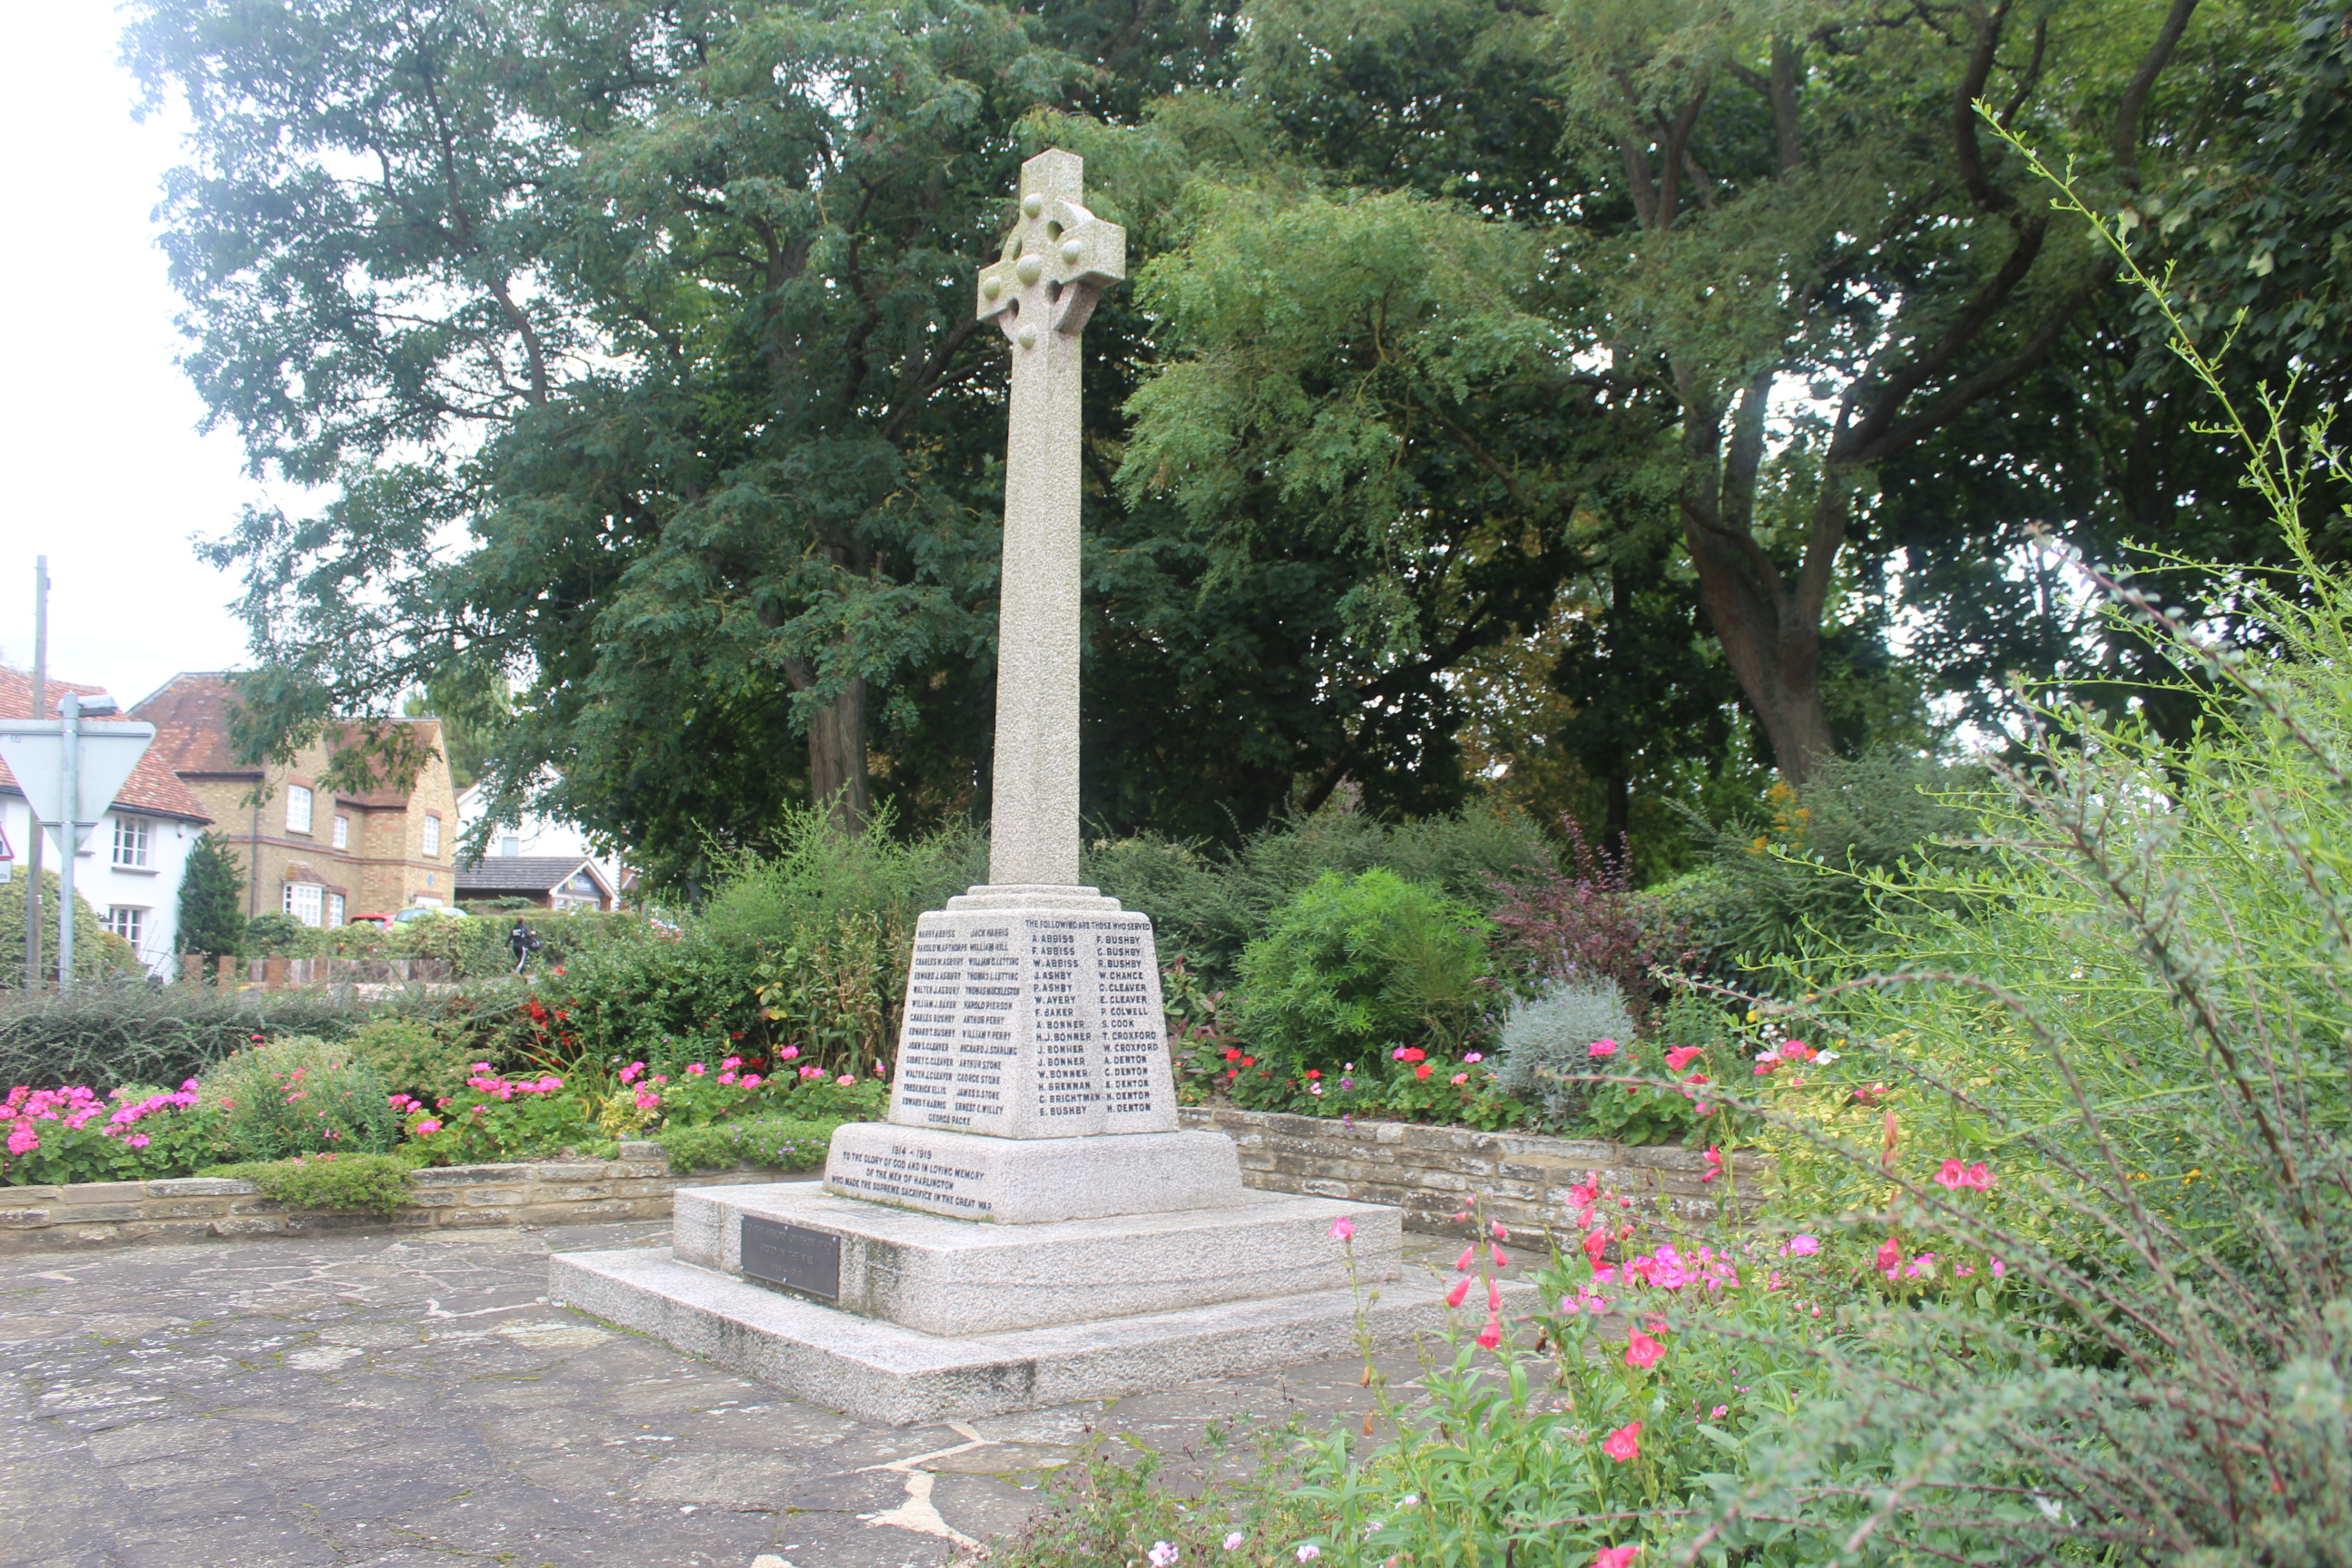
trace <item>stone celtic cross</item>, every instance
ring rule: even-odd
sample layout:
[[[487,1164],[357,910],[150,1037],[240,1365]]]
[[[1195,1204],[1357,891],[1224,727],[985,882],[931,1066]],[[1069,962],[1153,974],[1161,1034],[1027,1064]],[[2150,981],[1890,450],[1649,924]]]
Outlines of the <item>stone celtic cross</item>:
[[[978,316],[999,324],[1013,348],[1004,511],[990,879],[992,888],[1069,888],[1077,883],[1080,616],[1081,331],[1105,286],[1125,276],[1125,230],[1090,214],[1082,204],[1084,160],[1068,152],[1049,149],[1022,165],[1018,221],[998,260],[979,273]]]

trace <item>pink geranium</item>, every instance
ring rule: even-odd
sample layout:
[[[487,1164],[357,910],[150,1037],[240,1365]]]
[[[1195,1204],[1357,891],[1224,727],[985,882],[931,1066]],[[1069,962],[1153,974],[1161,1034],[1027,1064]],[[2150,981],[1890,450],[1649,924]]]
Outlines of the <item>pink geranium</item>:
[[[425,1136],[441,1131],[442,1124],[439,1121],[428,1118],[418,1122],[415,1130],[415,1136]]]
[[[1590,1568],[1630,1568],[1640,1548],[1638,1544],[1600,1548]]]
[[[1615,1055],[1618,1050],[1618,1044],[1612,1039],[1604,1038],[1591,1042],[1588,1047],[1588,1056],[1594,1058],[1602,1058]]]

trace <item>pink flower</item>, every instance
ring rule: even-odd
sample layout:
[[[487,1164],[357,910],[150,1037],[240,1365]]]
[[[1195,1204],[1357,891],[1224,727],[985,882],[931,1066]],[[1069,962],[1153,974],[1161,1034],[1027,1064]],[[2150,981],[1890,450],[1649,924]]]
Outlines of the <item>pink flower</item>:
[[[1500,1298],[1498,1286],[1491,1280],[1488,1283],[1488,1304],[1490,1315],[1499,1314]]]
[[[1469,1075],[1466,1071],[1453,1075],[1450,1080],[1452,1084],[1458,1086],[1466,1082]]]
[[[478,1073],[487,1073],[492,1070],[490,1064],[486,1061],[472,1064],[472,1070]]]
[[[415,1134],[418,1136],[429,1135],[441,1130],[442,1124],[439,1121],[428,1118],[418,1122],[415,1130]]]
[[[716,1081],[722,1086],[731,1086],[737,1082],[737,1074],[730,1069],[720,1073]]]
[[[1466,1064],[1475,1064],[1483,1060],[1483,1054],[1476,1052],[1465,1053],[1462,1059]]]
[[[146,1134],[132,1134],[126,1141],[128,1146],[134,1148],[143,1148],[149,1145],[151,1140]]]
[[[1727,1405],[1718,1405],[1710,1411],[1710,1419],[1719,1419],[1727,1414]]]
[[[1355,1232],[1355,1226],[1350,1216],[1344,1215],[1336,1219],[1330,1228],[1329,1235],[1344,1243],[1350,1241]]]
[[[1899,1243],[1890,1236],[1876,1251],[1876,1264],[1881,1270],[1888,1272],[1890,1277],[1902,1261],[1902,1254]]]
[[[850,1087],[855,1085],[856,1080],[854,1075],[848,1074],[842,1074],[835,1079],[836,1085],[844,1087]]]
[[[1993,1177],[1988,1163],[1979,1162],[1968,1167],[1963,1177],[1964,1184],[1977,1190],[1988,1190],[1993,1185]]]
[[[1947,1158],[1933,1179],[1948,1189],[1956,1190],[1967,1181],[1964,1164],[1956,1158]]]
[[[1475,1256],[1475,1243],[1465,1247],[1464,1252],[1457,1260],[1456,1267],[1457,1272],[1466,1273],[1472,1268]]]
[[[1507,1268],[1510,1260],[1499,1246],[1490,1246],[1491,1261],[1496,1268]]]
[[[803,1065],[796,1070],[802,1079],[818,1079],[824,1077],[823,1068],[812,1065]]]
[[[1179,1550],[1176,1546],[1164,1541],[1157,1541],[1146,1554],[1147,1560],[1152,1568],[1171,1568],[1178,1561]]]
[[[1491,1315],[1475,1338],[1475,1342],[1484,1349],[1493,1350],[1498,1347],[1502,1337],[1502,1331],[1498,1317]]]
[[[739,1069],[742,1063],[742,1058],[738,1056],[731,1056],[723,1059],[721,1065],[722,1069]]]
[[[1707,1168],[1702,1177],[1703,1184],[1718,1179],[1723,1174],[1723,1157],[1718,1148],[1711,1146],[1704,1152]]]
[[[619,1081],[625,1085],[631,1084],[645,1071],[646,1064],[642,1061],[636,1061],[623,1068],[619,1075]]]
[[[777,1054],[777,1060],[789,1060],[795,1059],[800,1054],[798,1047],[793,1046],[785,1046]]]
[[[15,1155],[22,1155],[37,1150],[40,1147],[40,1140],[29,1122],[19,1121],[10,1132],[6,1142],[8,1152]]]
[[[688,1075],[698,1077],[706,1075],[707,1069],[704,1064],[697,1062],[688,1065],[685,1070]]]
[[[1450,1308],[1459,1308],[1466,1298],[1473,1280],[1466,1277],[1456,1281],[1445,1297],[1446,1305]]]
[[[756,1089],[763,1080],[761,1076],[755,1074],[740,1077],[738,1086],[747,1090]]]
[[[1636,1328],[1631,1331],[1624,1359],[1626,1364],[1645,1370],[1655,1363],[1664,1353],[1665,1346]]]
[[[1613,1039],[1600,1039],[1591,1043],[1588,1047],[1588,1056],[1596,1059],[1615,1055],[1619,1047]]]
[[[1490,1232],[1494,1239],[1498,1241],[1507,1239],[1509,1235],[1507,1228],[1503,1223],[1498,1220],[1490,1223]]]
[[[2005,1264],[2001,1259],[1995,1258],[1990,1260],[1990,1271],[1996,1279],[2001,1279],[2005,1274]]]
[[[1819,1250],[1820,1244],[1815,1237],[1808,1234],[1799,1234],[1779,1249],[1780,1255],[1801,1257],[1815,1255]]]
[[[1703,1055],[1703,1047],[1686,1046],[1666,1051],[1664,1059],[1668,1069],[1678,1071],[1694,1058]]]
[[[561,1089],[563,1082],[559,1079],[552,1076],[544,1076],[538,1081],[537,1088],[540,1093],[550,1093]]]
[[[1603,1453],[1614,1462],[1622,1463],[1634,1459],[1639,1454],[1639,1435],[1642,1424],[1638,1420],[1609,1434],[1602,1445]]]
[[[1631,1568],[1639,1549],[1638,1544],[1601,1548],[1589,1568]]]
[[[1296,1551],[1296,1559],[1302,1563],[1319,1558],[1322,1554],[1319,1546],[1312,1542],[1302,1543]]]

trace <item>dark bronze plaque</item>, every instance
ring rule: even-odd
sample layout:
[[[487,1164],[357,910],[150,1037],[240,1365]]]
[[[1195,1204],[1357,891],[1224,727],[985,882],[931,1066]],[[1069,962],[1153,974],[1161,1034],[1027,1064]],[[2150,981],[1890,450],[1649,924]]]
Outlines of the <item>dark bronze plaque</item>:
[[[837,1300],[839,1289],[840,1237],[836,1235],[813,1230],[746,1214],[741,1219],[740,1262],[744,1277],[829,1300]]]

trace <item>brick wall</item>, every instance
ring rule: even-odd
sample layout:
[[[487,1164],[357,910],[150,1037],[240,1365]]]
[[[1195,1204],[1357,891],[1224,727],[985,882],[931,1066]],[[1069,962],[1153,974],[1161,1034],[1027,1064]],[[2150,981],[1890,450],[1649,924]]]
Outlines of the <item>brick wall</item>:
[[[1262,1190],[1382,1204],[1404,1209],[1407,1228],[1459,1234],[1455,1215],[1468,1197],[1482,1197],[1486,1213],[1530,1240],[1549,1230],[1572,1246],[1577,1229],[1567,1191],[1596,1170],[1606,1186],[1689,1224],[1715,1218],[1727,1182],[1737,1182],[1743,1212],[1757,1205],[1765,1167],[1757,1154],[1735,1153],[1733,1176],[1706,1184],[1704,1152],[1392,1122],[1339,1121],[1219,1108],[1185,1108],[1179,1112],[1183,1127],[1223,1131],[1237,1142],[1244,1184]]]
[[[0,1255],[127,1244],[352,1229],[431,1229],[668,1218],[673,1191],[683,1186],[741,1184],[794,1179],[793,1173],[758,1169],[674,1176],[658,1145],[625,1142],[615,1161],[422,1168],[408,1176],[410,1201],[393,1215],[292,1209],[262,1195],[251,1183],[214,1177],[0,1188]]]

